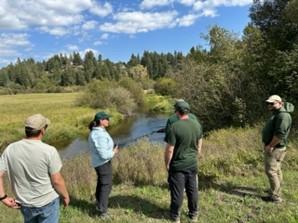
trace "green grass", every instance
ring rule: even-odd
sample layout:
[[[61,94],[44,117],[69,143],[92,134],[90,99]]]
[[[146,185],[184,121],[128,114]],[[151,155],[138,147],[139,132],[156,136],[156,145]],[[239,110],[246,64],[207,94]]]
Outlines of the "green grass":
[[[36,113],[40,113],[47,117],[51,120],[51,124],[44,139],[44,141],[55,146],[59,149],[64,147],[70,143],[74,139],[78,137],[86,137],[88,130],[87,126],[92,119],[95,113],[100,110],[104,110],[108,112],[112,115],[111,126],[117,125],[125,117],[114,109],[105,108],[99,109],[92,109],[88,107],[81,107],[77,106],[77,100],[81,93],[59,93],[45,94],[29,94],[7,95],[0,95],[0,112],[1,116],[0,129],[0,152],[10,143],[23,137],[24,133],[24,128],[23,124],[25,119],[29,116]],[[145,95],[146,106],[149,110],[153,110],[159,112],[166,112],[169,107],[169,99],[161,96],[153,95]]]
[[[0,132],[0,151],[4,149],[7,144],[23,137],[24,133],[24,128],[23,124],[25,119],[29,116],[36,113],[40,113],[49,118],[51,122],[46,135],[44,141],[53,145],[58,148],[62,148],[74,139],[80,136],[86,136],[88,133],[88,125],[97,110],[86,107],[80,107],[76,106],[76,101],[80,93],[56,93],[54,94],[34,94],[12,95],[4,95],[0,96],[0,111],[1,115]],[[112,125],[117,124],[122,118],[121,114],[110,109],[104,109],[112,114],[113,118],[111,122]]]
[[[282,222],[293,223],[298,222],[298,189],[297,185],[298,179],[298,150],[297,133],[293,134],[283,166],[284,179],[283,192],[284,202],[280,204],[273,204],[262,201],[260,197],[266,195],[265,191],[268,187],[268,182],[263,170],[262,147],[260,140],[260,127],[240,129],[234,128],[219,130],[212,132],[203,141],[203,154],[199,161],[199,199],[200,213],[199,222],[204,223],[250,223],[278,223]],[[151,144],[146,140],[141,140],[137,144],[124,149],[113,161],[114,183],[110,199],[109,209],[112,219],[106,222],[132,223],[147,222],[168,222],[168,210],[170,198],[167,186],[167,174],[164,167],[162,146]],[[79,108],[74,105],[76,94],[56,94],[50,95],[42,94],[40,95],[23,95],[10,98],[0,96],[1,107],[0,111],[8,120],[4,119],[0,125],[0,129],[14,133],[15,129],[22,129],[23,119],[34,111],[42,113],[51,119],[54,127],[49,130],[54,131],[59,124],[64,128],[73,125],[80,130],[85,125],[76,123],[85,123],[94,113],[93,109]],[[61,223],[86,223],[101,222],[96,213],[94,205],[94,194],[96,182],[96,176],[87,155],[83,155],[64,162],[62,173],[65,178],[71,197],[71,202],[68,208],[61,208]],[[7,223],[22,222],[22,217],[19,211],[10,209],[0,205],[0,223]],[[187,203],[185,198],[182,210],[182,222],[187,222]],[[6,136],[3,132],[1,138]],[[42,103],[35,106],[36,102]],[[47,104],[42,102],[47,100]],[[7,187],[9,195],[11,193]]]

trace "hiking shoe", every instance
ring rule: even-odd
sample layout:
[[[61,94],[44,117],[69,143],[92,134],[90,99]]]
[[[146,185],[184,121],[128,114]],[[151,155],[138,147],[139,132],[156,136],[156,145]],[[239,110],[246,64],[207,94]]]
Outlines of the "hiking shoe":
[[[266,202],[281,203],[283,201],[282,198],[278,197],[268,196],[264,196],[266,197],[262,197],[261,199]]]
[[[172,215],[170,212],[169,216],[169,220],[172,222],[176,223],[180,223],[180,216],[178,215],[179,216],[175,215]]]
[[[99,213],[99,218],[102,220],[111,220],[111,216],[107,213],[101,213],[100,215]]]
[[[176,218],[171,218],[171,222],[176,223],[180,223],[180,218],[178,217]]]
[[[189,215],[190,222],[193,223],[197,222],[198,220],[198,214],[193,214],[195,215]]]

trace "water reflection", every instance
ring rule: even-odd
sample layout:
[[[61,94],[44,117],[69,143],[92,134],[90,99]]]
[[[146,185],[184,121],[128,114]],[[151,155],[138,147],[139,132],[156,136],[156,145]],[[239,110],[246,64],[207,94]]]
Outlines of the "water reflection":
[[[154,142],[158,142],[163,143],[164,134],[154,132],[164,127],[166,123],[167,117],[162,115],[158,116],[150,116],[142,114],[126,120],[119,125],[115,128],[109,130],[114,140],[120,147],[124,147],[130,144],[135,142],[139,139],[143,137],[148,137],[150,141]],[[80,154],[88,152],[88,144],[86,139],[75,139],[72,143],[63,150],[61,150],[60,154],[63,159],[69,159]]]

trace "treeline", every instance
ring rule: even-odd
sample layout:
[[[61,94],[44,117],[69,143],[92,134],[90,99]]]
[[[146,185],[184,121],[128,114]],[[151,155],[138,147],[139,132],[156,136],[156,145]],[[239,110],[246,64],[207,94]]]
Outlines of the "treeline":
[[[233,125],[243,126],[257,122],[263,115],[267,113],[264,101],[270,94],[278,94],[287,100],[297,105],[298,99],[298,0],[254,0],[250,10],[250,16],[251,20],[245,28],[241,37],[227,30],[217,26],[212,27],[204,37],[209,44],[208,49],[198,46],[192,47],[187,55],[177,52],[165,54],[145,51],[142,56],[133,54],[127,63],[113,63],[107,59],[103,60],[100,54],[97,59],[92,52],[87,52],[83,58],[75,51],[71,56],[57,55],[46,61],[36,63],[33,59],[23,60],[18,60],[16,64],[0,69],[0,85],[6,89],[39,89],[51,92],[55,87],[74,86],[72,85],[83,86],[94,80],[112,80],[119,81],[124,77],[129,77],[142,84],[143,89],[147,89],[153,86],[158,93],[188,100],[192,106],[192,110],[202,121],[207,129]],[[297,118],[297,108],[294,116]],[[149,86],[152,82],[156,83]]]
[[[23,60],[18,59],[16,63],[8,65],[0,70],[0,87],[10,89],[16,93],[23,90],[35,90],[51,92],[60,89],[59,87],[72,86],[74,85],[81,86],[85,85],[93,80],[118,80],[123,77],[131,77],[136,78],[139,76],[155,79],[159,77],[165,76],[169,69],[174,69],[180,65],[184,58],[182,53],[166,54],[159,54],[155,52],[147,52],[145,51],[142,57],[133,55],[127,63],[120,62],[115,64],[108,59],[102,59],[101,54],[96,57],[92,51],[88,51],[82,59],[81,56],[78,52],[74,52],[69,56],[61,54],[53,56],[46,61],[38,62],[34,61],[32,58]]]

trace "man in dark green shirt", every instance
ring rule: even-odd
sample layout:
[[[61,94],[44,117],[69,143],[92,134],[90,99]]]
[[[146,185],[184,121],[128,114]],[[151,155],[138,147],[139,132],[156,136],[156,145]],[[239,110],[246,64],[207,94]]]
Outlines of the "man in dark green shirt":
[[[159,132],[165,132],[165,134],[164,141],[167,142],[168,140],[168,136],[171,125],[175,122],[179,120],[179,118],[176,112],[175,113],[171,115],[168,119],[166,123],[166,125],[164,129],[160,129]],[[187,106],[188,107],[190,107],[188,103],[183,99],[177,99],[174,105],[175,112],[177,110],[175,109],[181,105],[179,104],[183,104]],[[195,115],[189,112],[188,114],[188,118],[191,120],[198,122],[200,122],[199,121]]]
[[[281,164],[285,156],[286,152],[287,139],[289,134],[292,122],[291,114],[288,113],[294,111],[294,106],[290,103],[284,103],[281,98],[277,95],[271,95],[266,101],[268,110],[272,112],[272,116],[267,122],[262,132],[262,140],[264,144],[265,171],[268,177],[270,185],[270,193],[268,197],[262,198],[266,201],[277,202],[282,202],[281,193],[282,173],[281,168]]]
[[[180,222],[180,210],[183,200],[183,193],[185,188],[188,200],[189,217],[194,223],[197,219],[198,211],[198,192],[197,169],[197,160],[198,154],[201,150],[202,142],[202,128],[198,121],[190,119],[189,115],[190,107],[185,101],[176,102],[175,110],[178,120],[171,124],[168,131],[165,139],[167,143],[165,151],[165,164],[168,171],[168,180],[171,193],[170,218],[175,222]]]

